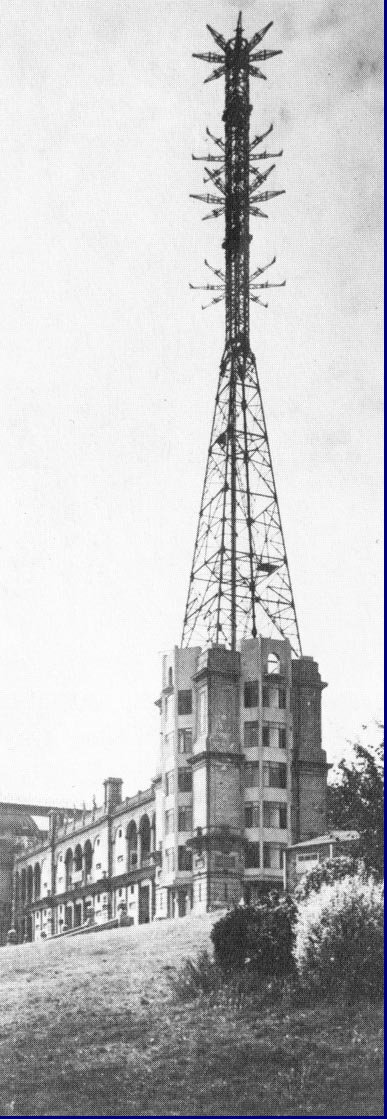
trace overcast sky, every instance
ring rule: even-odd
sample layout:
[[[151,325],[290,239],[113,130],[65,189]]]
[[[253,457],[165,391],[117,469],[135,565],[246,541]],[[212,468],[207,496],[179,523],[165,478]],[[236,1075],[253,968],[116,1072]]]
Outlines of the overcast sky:
[[[2,0],[0,15],[1,398],[0,483],[1,548],[0,559],[0,798],[89,804],[107,775],[123,776],[127,795],[148,784],[157,764],[160,652],[179,643],[224,329],[222,305],[202,313],[200,293],[190,293],[187,283],[204,283],[204,257],[221,266],[222,221],[201,223],[203,208],[187,196],[201,189],[202,165],[191,163],[191,154],[208,151],[204,128],[221,129],[223,81],[202,85],[209,68],[190,55],[213,46],[205,22],[231,36],[240,4],[205,0]],[[340,757],[347,741],[381,713],[382,649],[381,594],[382,521],[381,506],[381,208],[382,36],[380,4],[365,0],[274,0],[242,5],[247,35],[275,19],[264,45],[285,51],[265,67],[268,82],[252,81],[252,128],[259,132],[274,122],[273,150],[284,149],[273,183],[287,192],[270,204],[270,221],[253,224],[252,265],[265,264],[276,252],[278,277],[287,279],[286,289],[271,292],[269,310],[252,309],[251,341],[257,360],[304,653],[314,656],[329,686],[323,694],[323,736],[330,760]]]

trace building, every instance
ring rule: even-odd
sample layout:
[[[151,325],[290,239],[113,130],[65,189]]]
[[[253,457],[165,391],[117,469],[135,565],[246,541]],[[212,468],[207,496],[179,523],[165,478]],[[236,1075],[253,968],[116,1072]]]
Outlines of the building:
[[[31,807],[18,804],[12,804],[0,803],[0,945],[6,944],[7,935],[11,922],[12,890],[12,879],[15,855],[27,849],[30,841],[43,841],[46,837],[31,815]]]
[[[16,858],[14,875],[12,921],[19,941],[39,939],[56,935],[81,926],[88,921],[99,925],[125,912],[136,923],[152,921],[155,909],[155,871],[156,855],[155,796],[153,786],[131,798],[122,799],[122,779],[108,778],[104,783],[104,801],[102,806],[69,815],[51,811],[49,836],[43,843],[38,841],[31,844],[26,852]]]
[[[15,860],[13,921],[19,940],[54,936],[92,920],[99,924],[123,914],[139,923],[213,909],[245,899],[253,902],[266,887],[283,884],[284,853],[289,845],[321,835],[325,827],[327,762],[321,746],[321,692],[324,687],[315,660],[307,657],[292,659],[289,642],[266,638],[243,640],[236,654],[219,645],[206,650],[178,647],[163,657],[161,697],[157,700],[161,724],[159,773],[148,790],[122,800],[122,779],[110,778],[105,781],[103,806],[66,816],[65,812],[51,811],[49,836],[42,841],[38,836]]]
[[[320,863],[337,856],[350,854],[352,844],[360,838],[357,831],[334,830],[327,834],[318,836],[289,846],[286,851],[284,867],[284,886],[286,890],[292,891],[304,875],[309,871],[316,868]]]

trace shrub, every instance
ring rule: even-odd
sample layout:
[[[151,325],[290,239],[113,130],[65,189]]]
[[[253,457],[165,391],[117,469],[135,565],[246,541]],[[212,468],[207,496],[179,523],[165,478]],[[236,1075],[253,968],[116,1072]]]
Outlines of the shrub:
[[[319,892],[312,892],[306,900],[299,904],[295,933],[294,955],[300,976],[309,987],[326,994],[333,993],[351,1000],[364,996],[374,999],[381,997],[383,985],[383,886],[372,879],[366,880],[359,875],[352,875],[330,884],[323,883]]]
[[[272,893],[255,906],[237,906],[217,922],[212,929],[211,936],[214,945],[215,961],[225,971],[241,968],[245,965],[266,977],[271,976],[285,976],[295,971],[292,951],[294,938],[293,928],[296,916],[296,906],[291,898]]]
[[[176,997],[181,1000],[188,1001],[195,998],[200,994],[209,994],[218,990],[223,983],[223,976],[219,968],[207,951],[203,950],[199,953],[195,962],[188,957],[182,966],[176,973],[169,976],[169,982]]]
[[[295,888],[294,895],[297,901],[301,902],[307,899],[313,891],[318,893],[324,883],[330,885],[348,876],[357,873],[362,874],[362,866],[357,859],[350,855],[344,855],[325,860],[305,873]]]

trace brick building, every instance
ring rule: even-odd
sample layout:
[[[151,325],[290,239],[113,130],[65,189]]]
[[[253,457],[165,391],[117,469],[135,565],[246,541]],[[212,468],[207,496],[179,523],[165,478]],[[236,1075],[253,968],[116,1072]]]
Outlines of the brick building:
[[[285,849],[290,845],[322,834],[326,826],[326,756],[321,746],[321,693],[324,686],[315,661],[308,656],[292,661],[290,643],[261,637],[242,641],[236,654],[219,645],[208,649],[176,647],[163,657],[161,695],[157,702],[160,712],[160,760],[158,774],[147,791],[122,799],[122,779],[110,778],[104,782],[104,803],[90,811],[72,813],[51,812],[49,838],[36,840],[15,861],[13,917],[19,940],[55,935],[84,924],[86,920],[103,923],[124,913],[138,923],[219,907],[244,899],[253,901],[267,884],[282,886]]]

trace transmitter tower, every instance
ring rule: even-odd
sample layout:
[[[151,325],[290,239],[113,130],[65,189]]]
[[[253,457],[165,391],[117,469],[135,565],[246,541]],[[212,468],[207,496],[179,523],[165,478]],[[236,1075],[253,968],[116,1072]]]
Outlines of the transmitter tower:
[[[225,344],[221,363],[182,636],[182,646],[222,644],[235,653],[238,640],[259,634],[289,640],[294,656],[301,656],[301,644],[255,356],[250,348],[250,301],[264,307],[267,289],[285,284],[267,279],[266,274],[275,263],[275,259],[261,266],[250,268],[250,217],[267,218],[263,205],[285,191],[266,187],[276,163],[269,162],[283,152],[269,153],[264,145],[274,126],[250,139],[250,77],[265,78],[260,65],[283,52],[263,49],[260,44],[273,24],[267,24],[249,40],[244,35],[240,13],[234,37],[228,40],[208,25],[208,29],[217,46],[217,51],[193,56],[216,66],[205,82],[225,77],[224,137],[214,136],[206,129],[214,149],[207,155],[192,158],[204,160],[206,193],[191,195],[210,207],[203,220],[224,216],[224,269],[212,268],[212,280],[201,289],[212,293],[211,303],[225,302]]]

